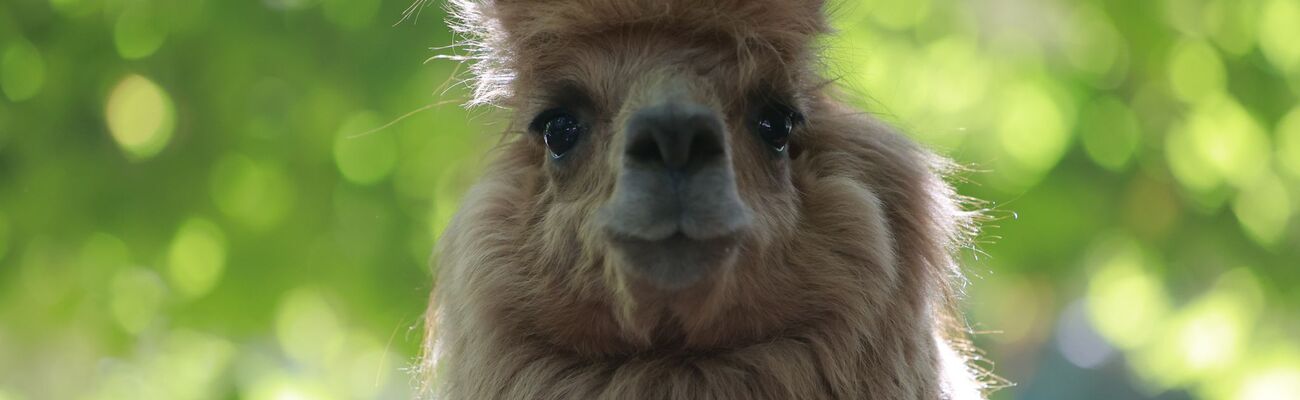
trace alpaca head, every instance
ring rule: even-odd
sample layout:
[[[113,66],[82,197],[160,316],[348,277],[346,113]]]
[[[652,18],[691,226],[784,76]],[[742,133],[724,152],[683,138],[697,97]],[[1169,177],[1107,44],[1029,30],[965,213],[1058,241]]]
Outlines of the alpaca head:
[[[714,346],[761,338],[823,313],[859,313],[871,301],[863,293],[886,297],[901,280],[892,265],[896,246],[886,212],[905,213],[905,231],[934,238],[935,245],[910,243],[908,248],[946,250],[946,231],[922,212],[945,213],[950,190],[929,171],[931,156],[894,135],[856,136],[871,123],[835,106],[822,92],[826,81],[818,77],[813,38],[827,30],[819,0],[456,0],[453,10],[468,41],[476,82],[475,103],[497,105],[511,111],[511,134],[488,178],[496,185],[478,189],[443,243],[447,258],[480,265],[473,282],[500,288],[483,299],[498,308],[492,313],[539,338],[602,353],[664,340],[689,346]],[[881,180],[916,187],[880,188],[880,197],[861,174],[873,168]],[[885,210],[892,197],[911,196],[906,209]]]
[[[790,181],[790,159],[798,156],[798,136],[807,81],[805,46],[821,28],[820,2],[721,1],[710,6],[688,1],[501,0],[469,5],[469,12],[492,13],[498,24],[493,38],[495,71],[486,71],[479,94],[507,104],[544,162],[539,168],[555,209],[546,223],[566,225],[581,233],[582,245],[607,257],[605,276],[645,291],[675,291],[702,285],[726,273],[741,257],[740,252],[789,225],[796,195]]]

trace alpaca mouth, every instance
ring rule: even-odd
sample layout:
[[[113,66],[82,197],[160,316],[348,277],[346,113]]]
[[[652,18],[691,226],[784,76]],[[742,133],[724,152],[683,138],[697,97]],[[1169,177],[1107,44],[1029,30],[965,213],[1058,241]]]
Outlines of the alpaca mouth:
[[[739,233],[718,236],[702,239],[693,238],[685,233],[679,231],[667,237],[655,241],[622,235],[611,235],[610,239],[615,254],[625,272],[660,289],[669,290],[677,290],[684,289],[703,280],[726,265],[730,265],[738,253]]]
[[[752,211],[734,194],[734,186],[707,194],[718,197],[718,201],[692,203],[670,200],[665,200],[635,203],[640,207],[627,207],[625,203],[616,202],[602,210],[599,219],[619,267],[629,275],[662,290],[681,290],[701,281],[733,262],[741,239],[753,223]]]

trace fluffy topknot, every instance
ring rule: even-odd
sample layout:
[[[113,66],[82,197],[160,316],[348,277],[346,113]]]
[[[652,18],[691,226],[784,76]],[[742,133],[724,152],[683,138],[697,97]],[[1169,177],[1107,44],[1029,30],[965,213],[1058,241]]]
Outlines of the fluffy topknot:
[[[822,0],[781,1],[769,0],[449,0],[448,8],[452,29],[461,37],[455,47],[462,53],[445,58],[470,62],[475,94],[468,105],[500,105],[514,94],[512,87],[518,73],[531,59],[531,54],[570,37],[596,34],[627,27],[647,27],[678,32],[683,36],[724,37],[743,47],[771,49],[793,57],[801,56],[813,37],[829,30],[824,17]]]

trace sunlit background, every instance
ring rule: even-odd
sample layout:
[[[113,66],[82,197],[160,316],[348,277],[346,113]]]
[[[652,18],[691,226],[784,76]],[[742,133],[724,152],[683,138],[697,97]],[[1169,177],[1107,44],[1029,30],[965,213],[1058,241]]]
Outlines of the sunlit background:
[[[454,62],[426,60],[452,41],[439,3],[398,22],[412,0],[8,0],[0,4],[0,399],[398,399],[411,397],[410,367],[418,351],[419,320],[431,282],[426,257],[496,137],[498,111],[460,109],[468,95]],[[971,278],[966,305],[987,366],[1016,385],[999,391],[995,399],[1300,399],[1300,171],[1300,0],[874,0],[833,5],[839,36],[822,42],[828,53],[827,70],[861,106],[971,168],[959,178],[961,192],[989,201],[991,217],[977,249],[964,252]]]

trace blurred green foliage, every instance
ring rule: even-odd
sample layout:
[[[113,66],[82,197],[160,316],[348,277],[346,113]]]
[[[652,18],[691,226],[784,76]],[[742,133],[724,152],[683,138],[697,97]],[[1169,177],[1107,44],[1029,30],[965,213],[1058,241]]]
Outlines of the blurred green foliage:
[[[431,283],[426,263],[431,247],[496,139],[493,111],[459,109],[468,96],[453,62],[423,62],[452,41],[437,5],[420,9],[416,18],[396,25],[410,1],[354,0],[15,0],[0,4],[0,399],[294,399],[409,398],[412,384],[407,371],[418,351],[420,318]],[[970,324],[996,373],[1020,385],[997,393],[997,398],[1137,398],[1282,399],[1300,393],[1300,162],[1300,0],[867,0],[831,4],[838,35],[825,40],[827,70],[861,106],[972,168],[958,179],[961,192],[989,201],[991,217],[978,250],[967,253]]]

